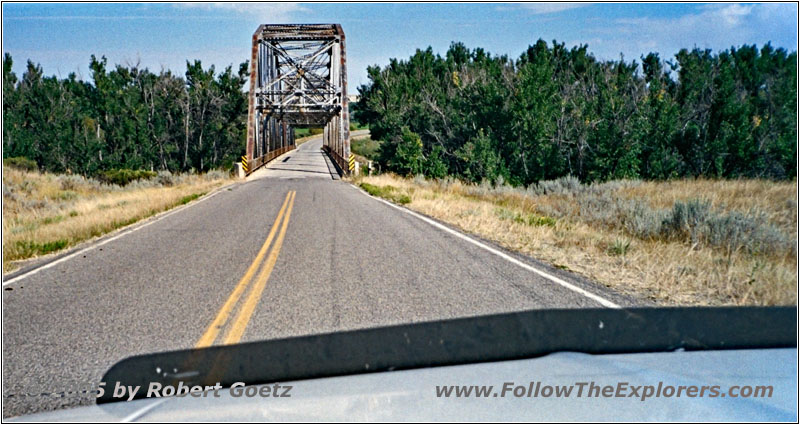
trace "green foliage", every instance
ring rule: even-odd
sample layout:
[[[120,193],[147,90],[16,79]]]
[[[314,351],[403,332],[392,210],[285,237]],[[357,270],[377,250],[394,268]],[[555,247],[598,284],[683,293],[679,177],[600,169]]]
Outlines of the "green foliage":
[[[609,244],[607,249],[609,254],[616,256],[625,256],[630,249],[631,245],[631,240],[624,238],[616,238],[613,242]]]
[[[116,169],[104,171],[98,175],[101,181],[111,184],[115,184],[120,186],[124,186],[136,180],[145,180],[156,177],[157,173],[152,171],[144,170]]]
[[[3,64],[3,156],[26,157],[36,162],[42,170],[60,173],[71,172],[85,176],[96,175],[101,171],[120,168],[180,171],[196,170],[202,172],[235,162],[245,149],[247,102],[247,95],[242,89],[247,81],[247,63],[241,64],[237,71],[229,67],[218,73],[213,67],[204,69],[199,61],[188,63],[185,77],[177,76],[168,71],[154,73],[136,66],[109,66],[105,58],[90,57],[91,81],[81,81],[73,73],[63,79],[45,75],[41,67],[30,62],[20,79],[13,73],[11,55],[5,54]]]
[[[181,205],[186,204],[187,204],[204,195],[206,194],[204,193],[193,193],[193,194],[185,196],[177,203]]]
[[[68,241],[63,239],[41,243],[28,240],[16,241],[17,249],[21,252],[24,257],[30,257],[38,255],[42,255],[61,250],[68,245]]]
[[[181,205],[186,204],[192,201],[197,199],[205,194],[206,193],[196,193],[194,194],[185,196],[177,203]]]
[[[490,54],[479,48],[470,50],[460,43],[453,43],[444,56],[435,55],[432,49],[419,50],[406,60],[392,59],[386,67],[368,67],[369,83],[358,88],[362,99],[352,106],[354,120],[369,126],[373,138],[384,140],[378,160],[382,168],[405,175],[454,176],[474,182],[503,180],[515,186],[572,175],[585,182],[629,178],[662,179],[697,176],[790,179],[797,176],[797,91],[796,53],[770,47],[743,46],[716,53],[703,49],[682,50],[667,62],[654,53],[643,56],[640,61],[600,61],[590,54],[586,45],[567,48],[564,43],[537,41],[516,60]]]
[[[27,171],[35,171],[39,169],[36,162],[27,158],[23,157],[10,157],[3,159],[3,164],[6,166],[12,167]]]
[[[300,128],[295,128],[295,138],[299,138],[322,134],[323,132],[323,127],[302,127]]]
[[[391,201],[398,204],[406,204],[412,202],[409,196],[398,192],[397,188],[391,185],[381,186],[373,185],[362,181],[359,186],[371,195],[380,197]]]
[[[544,216],[532,213],[521,213],[503,208],[496,208],[495,213],[500,219],[513,221],[517,223],[524,224],[530,226],[542,226],[555,227],[556,221],[553,217]]]
[[[501,160],[496,148],[490,139],[481,128],[476,136],[462,146],[457,152],[458,157],[464,162],[465,166],[463,174],[467,180],[475,182],[480,181],[485,178],[491,180],[495,180],[500,174]]]
[[[42,220],[42,224],[45,225],[61,222],[64,218],[64,217],[60,215],[55,216],[51,217],[46,217],[46,218]]]
[[[351,151],[356,154],[360,155],[370,160],[377,160],[381,142],[373,140],[369,137],[359,137],[351,140]]]
[[[423,162],[423,170],[427,177],[436,178],[440,179],[446,177],[448,172],[447,165],[443,157],[443,149],[439,146],[434,146]]]
[[[400,135],[397,135],[381,145],[380,152],[380,158],[391,155],[390,159],[386,160],[387,165],[387,169],[398,173],[402,175],[410,175],[421,174],[423,167],[424,159],[422,150],[423,146],[420,137],[406,127],[403,127]]]
[[[361,130],[369,128],[365,126],[354,120],[351,120],[349,126],[350,131],[354,131]]]

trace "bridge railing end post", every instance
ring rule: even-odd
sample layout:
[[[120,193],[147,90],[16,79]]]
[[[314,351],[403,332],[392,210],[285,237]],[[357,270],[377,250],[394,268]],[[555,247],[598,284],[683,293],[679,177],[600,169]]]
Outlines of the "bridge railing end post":
[[[244,179],[246,176],[242,163],[235,163],[234,166],[234,176],[238,179]]]

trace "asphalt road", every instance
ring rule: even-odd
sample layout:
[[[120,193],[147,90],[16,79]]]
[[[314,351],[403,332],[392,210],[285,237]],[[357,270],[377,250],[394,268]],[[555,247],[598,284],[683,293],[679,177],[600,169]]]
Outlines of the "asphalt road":
[[[632,305],[635,301],[616,295],[605,288],[472,238],[375,199],[334,175],[333,166],[320,150],[321,139],[312,140],[279,158],[243,182],[232,185],[101,245],[95,243],[71,258],[34,271],[21,278],[12,275],[4,278],[3,305],[3,417],[94,403],[93,392],[104,372],[115,362],[132,355],[229,342],[248,341],[537,308],[579,308],[605,305]]]

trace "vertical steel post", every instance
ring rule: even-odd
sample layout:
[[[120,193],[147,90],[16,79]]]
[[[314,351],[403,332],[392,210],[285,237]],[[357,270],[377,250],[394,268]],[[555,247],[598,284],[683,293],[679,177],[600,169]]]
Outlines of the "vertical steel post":
[[[255,95],[256,90],[259,56],[259,44],[260,36],[263,25],[258,27],[252,38],[250,69],[249,92],[247,133],[246,150],[246,156],[248,164],[253,164],[254,152],[255,145],[258,135],[255,123],[256,118],[255,113],[255,104],[256,100]]]
[[[342,169],[348,174],[347,162],[350,155],[350,141],[349,118],[349,103],[347,95],[346,48],[345,34],[340,24],[335,25],[339,38],[340,62],[339,76],[340,80],[342,112],[339,114],[340,120],[340,124],[339,129],[341,137],[342,148],[341,153],[344,163]]]

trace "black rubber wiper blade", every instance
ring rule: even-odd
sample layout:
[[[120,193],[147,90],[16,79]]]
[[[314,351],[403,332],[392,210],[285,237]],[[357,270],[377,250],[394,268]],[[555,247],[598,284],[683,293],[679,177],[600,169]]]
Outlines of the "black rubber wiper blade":
[[[530,358],[565,351],[599,354],[702,350],[776,348],[796,347],[797,307],[678,307],[671,308],[537,310],[385,327],[160,353],[130,357],[114,365],[103,377],[107,389],[117,384],[148,389],[152,383],[176,386],[212,386],[218,383],[224,388],[241,381],[249,385],[385,371]],[[107,390],[97,403],[118,401]],[[135,398],[145,398],[147,391],[141,390]]]

